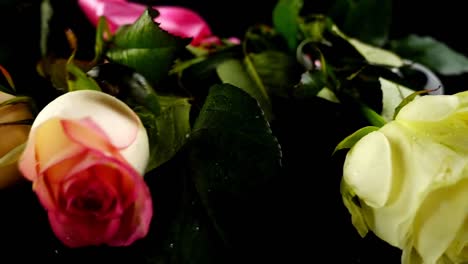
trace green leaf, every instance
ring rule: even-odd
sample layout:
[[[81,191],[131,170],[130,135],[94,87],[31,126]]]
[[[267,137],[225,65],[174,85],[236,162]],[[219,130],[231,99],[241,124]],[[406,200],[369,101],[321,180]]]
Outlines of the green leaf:
[[[174,62],[176,49],[175,47],[167,47],[163,48],[152,49],[134,48],[123,49],[117,48],[110,49],[107,53],[107,56],[114,62],[128,66],[145,76],[145,78],[149,80],[152,85],[156,87],[158,83],[166,77]]]
[[[223,251],[224,246],[206,213],[205,209],[197,196],[196,190],[192,190],[194,186],[185,186],[184,193],[182,198],[175,218],[169,227],[169,233],[167,241],[164,246],[169,254],[169,263],[182,263],[205,264],[226,263],[226,256]]]
[[[111,61],[123,64],[133,68],[147,78],[153,86],[162,81],[167,75],[176,57],[178,52],[182,51],[189,43],[190,39],[184,39],[170,34],[160,28],[158,24],[154,22],[154,18],[159,15],[158,11],[149,7],[138,19],[135,23],[119,28],[110,44],[110,48],[106,54]]]
[[[31,97],[23,96],[16,96],[8,100],[4,101],[0,103],[0,107],[8,105],[16,104],[21,103],[25,103],[31,105],[34,103],[33,99]]]
[[[445,75],[455,75],[468,72],[468,58],[462,54],[452,49],[444,43],[441,42],[431,37],[427,36],[409,35],[408,37],[398,40],[392,40],[390,43],[390,48],[401,56],[416,62],[418,62],[430,68],[437,73]]]
[[[293,51],[296,49],[298,41],[299,25],[300,12],[303,6],[303,0],[279,0],[274,8],[272,16],[273,16],[273,24],[275,29],[284,37],[287,42],[289,49]]]
[[[144,108],[138,107],[134,109],[141,119],[147,130],[150,142],[150,160],[146,171],[150,171],[171,159],[181,148],[189,137],[191,128],[189,119],[191,106],[187,98],[168,96],[158,96],[158,102],[161,107],[161,112],[157,117],[152,113],[144,110]]]
[[[159,23],[153,21],[154,19],[159,16],[159,12],[155,9],[148,7],[142,14],[133,24],[124,26],[119,28],[114,37],[113,44],[119,47],[132,48],[149,48],[151,49],[156,48],[171,47],[184,48],[190,41],[190,39],[184,39],[171,34],[159,27]]]
[[[371,108],[368,106],[364,104],[360,104],[360,109],[365,118],[369,121],[371,125],[378,127],[380,127],[384,126],[387,122],[385,119]]]
[[[357,203],[358,199],[357,197],[348,185],[347,185],[343,179],[340,186],[340,190],[342,197],[343,202],[345,206],[351,214],[352,222],[353,225],[356,229],[361,237],[365,237],[369,230],[359,204]]]
[[[233,237],[240,235],[247,227],[240,223],[252,224],[248,207],[263,206],[258,204],[258,198],[263,196],[265,186],[279,175],[281,167],[281,149],[266,120],[256,100],[239,88],[228,84],[212,86],[208,96],[195,123],[190,142],[190,164],[194,181],[199,195],[219,233],[229,243]],[[252,237],[256,234],[252,233],[244,237]]]
[[[326,80],[326,76],[323,71],[308,71],[302,74],[301,82],[295,87],[294,92],[294,96],[300,98],[305,98],[315,96],[326,87],[327,83]]]
[[[94,67],[86,73],[99,83],[103,91],[115,96],[128,104],[132,106],[141,106],[147,108],[155,116],[160,116],[161,108],[157,94],[144,76],[131,68],[122,64],[112,63],[105,63]]]
[[[290,91],[294,83],[296,83],[299,77],[296,72],[296,68],[297,64],[295,58],[283,52],[272,50],[267,50],[260,53],[253,53],[249,55],[253,66],[257,72],[259,77],[269,94],[286,97],[290,94]]]
[[[397,83],[388,80],[380,77],[379,80],[381,86],[382,94],[382,111],[381,115],[387,122],[393,120],[395,115],[395,110],[401,103],[406,97],[414,93],[415,91]]]
[[[268,120],[271,120],[273,116],[272,108],[269,96],[265,89],[262,82],[259,78],[258,74],[251,68],[253,67],[250,63],[250,72],[248,64],[244,63],[238,59],[227,59],[219,64],[216,69],[218,75],[222,82],[238,87],[246,92],[258,101],[266,116]]]
[[[101,16],[100,18],[99,16],[98,24],[96,29],[95,44],[95,55],[93,60],[93,64],[96,64],[101,58],[104,53],[104,52],[106,45],[106,38],[111,38],[111,32],[109,26],[105,17]]]
[[[68,91],[85,90],[92,90],[101,91],[100,87],[99,86],[94,80],[94,79],[90,77],[77,66],[75,64],[71,63],[67,63],[66,66],[67,73],[67,77]]]
[[[393,52],[376,46],[370,45],[358,39],[350,37],[345,34],[334,24],[331,28],[332,32],[345,40],[355,48],[370,64],[387,66],[396,67],[400,67],[404,65],[403,61],[398,55]]]
[[[43,57],[47,55],[48,50],[47,49],[47,42],[49,35],[50,21],[53,15],[53,9],[50,0],[42,0],[40,7],[41,11],[41,23],[40,40],[40,44],[41,54]]]
[[[14,91],[12,89],[0,84],[0,92],[2,92],[10,94],[14,93]]]
[[[0,168],[3,167],[13,164],[18,160],[22,153],[25,148],[26,144],[27,143],[22,143],[24,144],[19,145],[11,150],[0,158]]]
[[[352,134],[348,136],[340,142],[338,143],[333,152],[333,154],[340,150],[352,148],[359,140],[368,134],[379,129],[379,127],[373,126],[367,126],[358,130]]]
[[[339,25],[346,34],[363,42],[376,46],[382,46],[387,42],[392,18],[392,0],[382,0],[378,1],[370,0],[337,0],[329,12],[329,16]]]
[[[299,26],[300,30],[304,37],[307,41],[316,42],[320,42],[324,40],[324,33],[329,26],[333,23],[330,19],[330,18],[324,15],[320,14],[315,14],[310,18],[309,18],[305,21],[300,21]]]

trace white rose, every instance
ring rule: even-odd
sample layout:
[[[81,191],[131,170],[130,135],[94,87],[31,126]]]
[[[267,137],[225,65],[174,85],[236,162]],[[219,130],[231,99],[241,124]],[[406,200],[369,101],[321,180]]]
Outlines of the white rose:
[[[353,216],[353,223],[362,236],[369,229],[384,241],[403,250],[402,263],[410,264],[419,263],[468,263],[468,91],[452,95],[434,95],[424,96],[403,107],[395,119],[376,131],[370,133],[357,142],[347,154],[343,170],[343,200]],[[360,204],[353,203],[349,197],[355,195],[359,198]]]

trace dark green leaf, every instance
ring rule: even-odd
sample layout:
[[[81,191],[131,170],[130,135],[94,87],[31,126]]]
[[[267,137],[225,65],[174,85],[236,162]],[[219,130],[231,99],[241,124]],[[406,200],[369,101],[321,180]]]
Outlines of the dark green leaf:
[[[315,96],[325,87],[327,83],[325,74],[321,71],[310,71],[303,73],[300,83],[295,87],[294,92],[294,96],[298,98],[305,98]]]
[[[468,72],[468,58],[462,54],[452,49],[445,44],[431,37],[427,36],[409,35],[408,37],[398,40],[392,40],[390,43],[390,48],[401,56],[403,57],[422,64],[430,68],[440,74],[447,75],[455,75]]]
[[[146,108],[138,107],[134,109],[140,117],[147,130],[150,142],[150,161],[147,167],[147,172],[161,165],[173,157],[185,143],[189,136],[190,130],[191,130],[189,116],[191,106],[187,98],[174,97],[168,96],[158,96],[158,102],[161,107],[161,112],[157,117],[152,113],[144,110]]]
[[[9,88],[6,86],[0,84],[0,92],[8,93],[9,94],[13,94],[15,91],[13,89]]]
[[[227,255],[223,251],[224,246],[217,234],[199,199],[195,190],[192,190],[193,186],[186,186],[176,217],[169,227],[169,235],[164,247],[168,256],[169,263],[213,264],[218,263],[228,263]]]
[[[245,53],[258,53],[262,52],[266,50],[276,50],[287,51],[288,49],[287,44],[281,35],[270,27],[270,26],[262,24],[258,24],[252,26],[248,28],[245,34],[242,45]]]
[[[196,187],[201,199],[221,236],[229,243],[233,237],[246,232],[246,226],[254,226],[256,220],[252,218],[258,210],[258,206],[262,207],[261,200],[265,195],[266,186],[279,175],[281,164],[281,149],[266,120],[256,100],[239,88],[228,84],[212,86],[208,96],[195,123],[190,142],[190,162]],[[252,228],[248,237],[253,238],[261,228]]]
[[[50,21],[53,15],[53,9],[50,0],[42,0],[40,8],[41,10],[41,23],[40,40],[40,44],[41,54],[43,57],[47,55],[48,50],[47,49],[47,41],[49,37],[49,35]]]
[[[161,108],[158,98],[158,96],[152,87],[143,75],[137,72],[132,68],[122,64],[112,63],[105,63],[96,66],[87,72],[88,76],[94,78],[99,84],[104,92],[108,93],[117,97],[132,106],[136,104],[144,107],[151,111],[154,116],[160,116]]]
[[[336,25],[332,25],[331,28],[332,33],[333,33],[345,40],[350,44],[365,58],[368,63],[376,65],[381,65],[389,67],[400,67],[404,65],[404,63],[401,58],[392,52],[388,50],[372,45],[370,45],[356,38],[351,37],[342,32]]]
[[[148,7],[135,23],[125,26],[119,28],[114,37],[113,43],[118,47],[125,48],[147,48],[151,49],[158,48],[169,47],[184,48],[190,41],[190,39],[184,39],[175,36],[160,28],[158,23],[153,21],[159,14],[158,10]]]
[[[334,5],[330,10],[329,15],[347,35],[360,40],[366,43],[378,46],[382,46],[387,42],[388,38],[392,15],[392,0],[386,0],[377,1],[371,0],[337,0]]]
[[[369,122],[372,125],[377,127],[381,127],[385,125],[387,122],[385,119],[371,108],[364,104],[361,104],[361,111],[364,116]]]
[[[160,14],[154,9],[148,8],[139,18],[135,23],[119,28],[110,44],[110,48],[106,54],[112,61],[130,66],[147,78],[153,86],[157,84],[165,78],[175,60],[177,53],[181,51],[185,46],[189,44],[190,39],[184,39],[170,34],[160,28],[158,24],[154,22],[154,18]]]
[[[67,74],[68,76],[67,81],[68,87],[68,91],[85,90],[95,90],[99,91],[101,90],[98,84],[91,77],[87,76],[85,72],[84,72],[76,65],[72,63],[67,63],[66,66]]]
[[[303,0],[279,0],[274,8],[272,16],[273,16],[273,24],[275,29],[284,37],[288,44],[288,46],[292,51],[296,49],[299,37],[298,35],[299,31],[299,18],[300,12],[303,6]]]
[[[217,67],[217,71],[218,75],[222,82],[230,84],[240,88],[246,92],[258,101],[266,116],[269,121],[272,117],[272,108],[269,96],[264,87],[263,84],[255,70],[248,72],[248,66],[240,60],[234,59],[230,59],[220,63]],[[253,67],[251,64],[251,68]]]
[[[271,50],[268,50],[263,52],[251,54],[250,56],[253,66],[256,70],[261,80],[269,94],[287,97],[294,83],[297,83],[299,77],[296,73],[296,68],[297,64],[294,57],[292,57],[283,52]]]
[[[331,26],[333,22],[327,17],[323,15],[313,15],[313,16],[309,18],[305,21],[301,21],[301,23],[299,23],[299,27],[301,31],[301,32],[308,41],[319,42],[323,40],[324,40],[324,34],[325,30]]]
[[[219,52],[214,53],[207,57],[197,57],[191,60],[185,61],[184,62],[178,61],[175,65],[171,70],[170,74],[176,74],[183,78],[187,77],[188,81],[183,84],[189,86],[196,81],[204,80],[210,77],[214,73],[216,76],[216,70],[218,66],[222,63],[227,60],[234,59],[238,59],[242,58],[242,51],[239,45],[224,50]]]
[[[107,56],[114,62],[128,66],[145,76],[153,86],[157,86],[158,83],[167,76],[170,69],[174,62],[176,49],[175,47],[166,47],[162,48],[149,49],[139,48],[130,48],[126,49],[116,48],[111,49],[107,52]]]
[[[103,16],[101,16],[98,21],[98,24],[96,29],[95,44],[95,55],[93,61],[95,63],[97,63],[104,53],[104,51],[106,43],[106,38],[110,38],[111,37],[111,33],[106,18]]]

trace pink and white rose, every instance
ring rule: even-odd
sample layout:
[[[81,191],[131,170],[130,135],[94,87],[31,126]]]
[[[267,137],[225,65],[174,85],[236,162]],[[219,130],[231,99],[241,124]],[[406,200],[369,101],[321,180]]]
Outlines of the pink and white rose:
[[[68,247],[79,247],[105,244],[111,246],[126,246],[145,236],[148,232],[153,212],[150,192],[143,178],[149,155],[148,138],[144,127],[136,114],[125,104],[114,97],[101,92],[85,90],[67,92],[50,103],[39,113],[34,122],[24,151],[19,161],[19,167],[25,178],[33,182],[33,190],[48,213],[50,224],[55,235]]]

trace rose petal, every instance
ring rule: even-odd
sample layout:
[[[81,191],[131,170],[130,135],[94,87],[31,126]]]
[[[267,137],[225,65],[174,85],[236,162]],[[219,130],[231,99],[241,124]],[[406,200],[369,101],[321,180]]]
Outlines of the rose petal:
[[[26,147],[18,161],[18,166],[20,171],[26,179],[31,180],[29,181],[34,181],[37,179],[38,175],[38,164],[36,161],[36,156],[35,147],[36,137],[34,133],[30,133],[28,140],[26,144]]]
[[[45,106],[37,116],[33,124],[33,129],[48,120],[54,117],[65,119],[81,119],[91,117],[94,123],[106,134],[113,145],[121,150],[121,153],[125,158],[136,170],[142,174],[145,172],[149,157],[149,147],[148,136],[145,128],[138,117],[133,110],[129,108],[126,104],[114,97],[103,92],[86,90],[80,90],[66,93],[60,96]]]
[[[188,37],[193,38],[191,44],[197,46],[205,39],[212,36],[211,30],[207,23],[203,19],[203,18],[196,13],[186,8],[178,7],[158,6],[160,7],[154,7],[158,10],[160,14],[155,20],[156,22],[160,23],[161,28],[175,35],[182,37]]]
[[[4,102],[13,98],[14,98],[14,96],[10,94],[0,91],[0,103]]]
[[[64,206],[63,209],[69,214],[73,214],[79,216],[87,216],[91,215],[100,219],[118,218],[122,213],[124,209],[120,205],[118,197],[123,194],[116,192],[115,188],[111,185],[102,180],[104,177],[100,177],[94,173],[92,167],[90,170],[84,171],[81,173],[68,180],[63,186],[62,198],[66,198],[63,202]],[[97,208],[90,208],[89,205],[82,204],[83,201],[93,201]]]
[[[39,177],[34,181],[33,188],[39,198],[41,203],[45,208],[50,209],[60,206],[59,202],[59,198],[61,194],[61,187],[64,181],[68,180],[68,177],[72,176],[73,169],[85,159],[87,154],[88,153],[84,152],[78,155],[62,160],[58,163],[51,166],[41,173],[41,177]]]
[[[73,217],[63,214],[58,211],[49,211],[48,215],[50,224],[55,235],[67,246],[73,248],[89,246],[98,246],[106,243],[110,241],[120,226],[120,219],[115,219],[100,221],[94,218],[87,218]]]
[[[189,37],[193,38],[192,45],[198,45],[204,39],[213,35],[208,25],[198,14],[191,10],[183,7],[163,6],[155,6],[154,8],[158,10],[160,14],[154,21],[160,23],[160,27],[172,34],[183,37]],[[112,32],[114,32],[121,26],[134,23],[141,15],[147,7],[143,5],[120,0],[79,0],[79,4],[81,8],[90,21],[96,26],[100,16],[105,16]]]
[[[129,146],[134,141],[137,136],[138,130],[141,123],[138,117],[126,104],[114,97],[103,92],[88,90],[77,90],[79,91],[68,92],[60,96],[48,104],[37,116],[33,124],[33,128],[53,117],[58,117],[64,119],[79,119],[91,117],[94,122],[102,129],[109,138],[114,146],[121,149]]]
[[[24,120],[33,118],[32,117],[32,115],[27,105],[23,103],[17,103],[15,104],[7,105],[0,107],[0,123],[14,122],[20,120]]]
[[[122,206],[127,207],[129,203],[134,202],[136,198],[135,190],[136,182],[140,182],[143,177],[124,160],[113,156],[107,156],[97,151],[89,151],[80,161],[76,166],[69,170],[65,176],[62,175],[62,180],[66,180],[81,172],[91,169],[96,169],[96,167],[102,165],[110,168],[105,170],[101,168],[96,170],[96,172],[104,174],[99,174],[101,179],[115,186],[116,190],[117,191],[125,195],[125,197],[121,197]],[[113,169],[120,175],[117,178],[109,177],[115,174],[108,175],[109,169]]]
[[[131,244],[135,241],[146,236],[149,230],[153,213],[153,209],[151,195],[148,187],[142,177],[136,184],[137,198],[133,205],[128,210],[121,219],[121,224],[122,228],[118,230],[118,231],[108,245],[113,246],[127,246]]]
[[[435,190],[427,197],[420,207],[417,217],[414,222],[415,246],[418,252],[422,257],[424,263],[436,263],[455,238],[459,230],[463,225],[468,215],[468,201],[466,193],[468,189],[468,179],[463,179],[455,185],[452,185]]]
[[[67,119],[60,120],[64,132],[68,139],[86,149],[91,149],[97,151],[106,155],[116,155],[120,156],[118,150],[111,143],[110,139],[105,135],[103,131],[96,126],[89,118],[78,120],[65,120]]]
[[[51,118],[38,127],[32,132],[35,136],[35,141],[27,144],[35,144],[36,160],[39,167],[39,172],[41,173],[49,167],[63,160],[83,152],[83,148],[79,145],[71,141],[69,137],[65,134],[61,124],[61,120],[57,118]]]
[[[110,0],[106,1],[100,0],[79,0],[78,2],[80,7],[91,22],[96,26],[98,22],[100,16],[105,16],[111,31],[114,32],[121,26],[126,24],[130,24],[136,21],[137,18],[143,13],[146,8],[145,6],[134,3],[129,3],[125,1],[121,0]],[[125,10],[124,12],[121,10]]]
[[[457,96],[439,95],[433,95],[429,96],[424,96],[413,101],[401,109],[395,119],[398,120],[424,121],[429,122],[434,122],[442,120],[448,117],[456,111],[459,106],[460,102]]]
[[[122,177],[131,177],[132,181],[125,180],[123,184],[126,185],[130,183],[133,184],[132,193],[136,195],[131,204],[123,205],[126,209],[119,220],[119,225],[107,227],[102,225],[103,222],[98,219],[95,220],[98,227],[94,226],[92,221],[89,222],[86,217],[73,220],[69,219],[70,216],[62,214],[57,214],[56,211],[50,211],[49,217],[52,227],[56,235],[67,245],[71,247],[76,247],[92,245],[107,244],[111,246],[126,246],[131,244],[136,240],[145,236],[148,232],[153,212],[151,196],[149,189],[143,178],[134,174],[123,174]],[[107,228],[103,235],[99,234],[99,228]],[[84,234],[80,234],[80,229],[85,229]],[[92,238],[97,235],[102,237],[102,239]],[[130,172],[132,168],[128,167]],[[115,224],[114,220],[111,224]],[[107,177],[102,179],[108,179]]]
[[[374,131],[362,138],[348,153],[345,162],[343,170],[344,179],[360,198],[364,200],[369,206],[377,208],[384,206],[388,199],[392,188],[393,175],[392,166],[392,153],[390,144],[384,134],[378,131]]]

